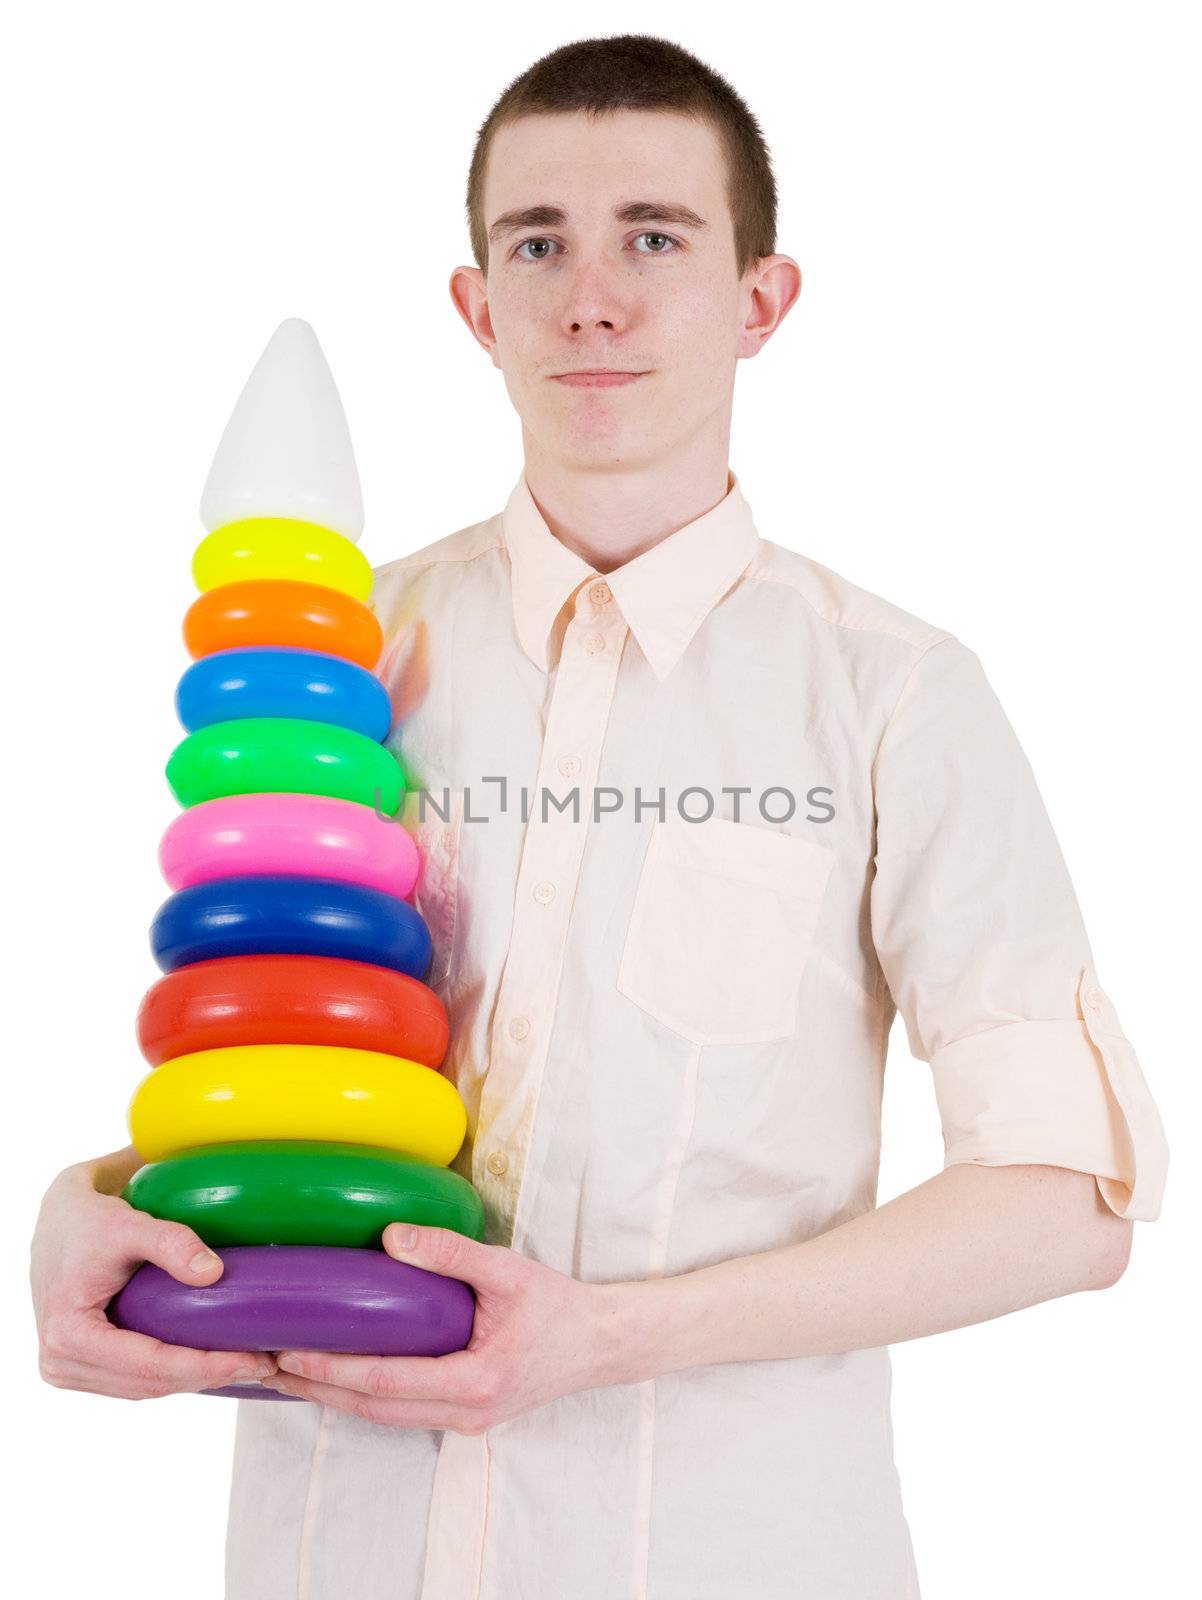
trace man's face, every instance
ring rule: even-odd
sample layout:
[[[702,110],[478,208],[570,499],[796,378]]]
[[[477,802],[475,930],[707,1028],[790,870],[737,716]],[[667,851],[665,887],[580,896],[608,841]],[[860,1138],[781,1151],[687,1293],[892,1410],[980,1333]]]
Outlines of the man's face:
[[[723,155],[712,127],[674,113],[625,111],[594,120],[582,113],[527,116],[498,130],[490,150],[483,193],[484,223],[490,234],[487,277],[461,267],[451,279],[455,302],[500,369],[525,429],[547,454],[577,468],[623,467],[659,460],[731,405],[736,360],[757,346],[744,330],[756,268],[738,279]],[[582,369],[615,369],[643,374],[616,385],[573,386],[557,376]],[[535,207],[557,208],[563,220],[539,219],[495,232],[499,218]],[[634,202],[650,202],[651,209],[630,220],[614,214]],[[683,208],[697,217],[694,223],[674,212]]]

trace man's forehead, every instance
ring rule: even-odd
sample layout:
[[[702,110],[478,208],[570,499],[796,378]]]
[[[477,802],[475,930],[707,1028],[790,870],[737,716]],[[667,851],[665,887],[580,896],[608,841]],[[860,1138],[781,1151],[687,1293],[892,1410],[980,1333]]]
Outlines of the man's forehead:
[[[571,209],[571,198],[587,196],[594,205],[599,191],[606,191],[606,205],[646,195],[664,196],[706,217],[723,182],[723,165],[716,134],[710,124],[672,112],[620,111],[593,118],[582,112],[526,115],[500,127],[491,140],[484,186],[485,223],[491,227],[499,213],[541,203]]]

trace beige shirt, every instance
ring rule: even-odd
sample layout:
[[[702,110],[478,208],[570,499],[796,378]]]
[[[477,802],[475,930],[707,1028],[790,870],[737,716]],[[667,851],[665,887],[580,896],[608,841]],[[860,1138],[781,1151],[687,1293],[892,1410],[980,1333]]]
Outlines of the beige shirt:
[[[469,1134],[454,1164],[484,1198],[488,1238],[587,1282],[670,1276],[813,1237],[875,1206],[885,1046],[897,1008],[914,1055],[931,1065],[949,1164],[1049,1163],[1095,1174],[1104,1203],[1122,1217],[1157,1217],[1168,1159],[1162,1126],[1133,1051],[1097,975],[1071,882],[1028,763],[974,653],[956,638],[758,533],[736,476],[713,509],[604,578],[550,534],[521,476],[502,513],[377,569],[373,604],[386,630],[382,675],[397,709],[390,744],[430,803],[405,805],[426,863],[415,899],[434,937],[432,984],[447,1002],[453,1033],[444,1069],[466,1102]],[[228,1546],[229,1600],[914,1600],[919,1591],[892,1451],[888,1347],[821,1357],[717,1364],[565,1397],[475,1436],[383,1427],[310,1403],[239,1402]]]

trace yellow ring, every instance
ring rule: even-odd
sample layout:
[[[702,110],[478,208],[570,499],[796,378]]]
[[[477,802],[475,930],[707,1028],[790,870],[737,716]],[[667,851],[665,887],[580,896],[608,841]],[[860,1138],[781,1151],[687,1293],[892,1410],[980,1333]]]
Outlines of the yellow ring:
[[[387,1148],[445,1167],[458,1153],[466,1133],[466,1109],[451,1080],[426,1065],[380,1052],[343,1046],[259,1043],[185,1053],[152,1070],[138,1086],[129,1105],[128,1122],[133,1144],[145,1161],[155,1161],[182,1149],[228,1142],[273,1139],[355,1143]]]
[[[236,581],[265,579],[301,581],[322,585],[364,601],[369,597],[373,579],[372,565],[354,542],[333,530],[295,518],[255,517],[227,523],[208,534],[197,547],[192,562],[193,579],[201,593]]]

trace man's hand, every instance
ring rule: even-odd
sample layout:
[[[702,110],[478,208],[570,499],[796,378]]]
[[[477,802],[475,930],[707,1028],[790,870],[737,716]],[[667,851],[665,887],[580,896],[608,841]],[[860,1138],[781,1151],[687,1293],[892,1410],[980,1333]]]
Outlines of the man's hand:
[[[304,1351],[279,1351],[279,1371],[266,1381],[271,1387],[321,1403],[383,1425],[474,1434],[569,1393],[615,1381],[607,1375],[608,1286],[580,1282],[502,1246],[488,1246],[453,1230],[418,1226],[413,1249],[400,1248],[408,1224],[392,1223],[383,1232],[384,1247],[393,1258],[471,1284],[477,1295],[473,1334],[467,1349],[438,1356],[375,1357]]]
[[[274,1358],[267,1352],[210,1352],[172,1345],[116,1326],[108,1320],[104,1307],[144,1261],[151,1261],[182,1283],[200,1286],[218,1281],[224,1266],[190,1227],[149,1216],[113,1193],[101,1192],[96,1185],[105,1162],[120,1165],[121,1154],[69,1167],[55,1178],[43,1198],[31,1248],[30,1279],[39,1337],[40,1376],[51,1385],[134,1400],[220,1387],[275,1372]]]

